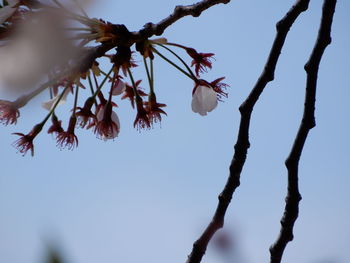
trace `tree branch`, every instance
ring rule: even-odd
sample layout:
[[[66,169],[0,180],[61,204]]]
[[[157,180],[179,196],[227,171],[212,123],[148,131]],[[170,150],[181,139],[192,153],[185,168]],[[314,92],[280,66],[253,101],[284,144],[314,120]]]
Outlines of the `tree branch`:
[[[235,152],[230,167],[230,172],[228,180],[223,190],[218,198],[219,200],[215,213],[210,223],[197,241],[193,244],[193,248],[191,253],[188,257],[187,263],[199,263],[204,255],[209,242],[217,230],[223,227],[224,223],[224,219],[226,212],[235,190],[240,184],[240,175],[246,159],[248,148],[250,147],[249,138],[249,129],[251,116],[254,106],[268,83],[274,79],[274,74],[276,65],[287,35],[291,27],[299,15],[308,8],[309,0],[298,0],[295,4],[280,21],[276,24],[277,33],[267,61],[263,71],[248,97],[239,108],[241,115],[241,119],[237,141],[235,147]]]
[[[213,6],[221,3],[226,4],[230,2],[230,0],[203,0],[194,4],[185,6],[176,6],[172,14],[162,20],[156,24],[152,23],[148,23],[144,25],[143,29],[133,32],[129,33],[124,25],[115,25],[118,35],[123,37],[118,38],[118,42],[112,45],[109,43],[100,45],[89,49],[83,66],[87,68],[91,65],[94,60],[104,55],[105,53],[119,45],[131,46],[137,42],[144,40],[151,37],[155,35],[158,36],[162,35],[167,28],[182,18],[190,15],[194,17],[200,16],[202,12],[208,9]]]
[[[146,39],[155,35],[158,36],[162,35],[167,27],[168,27],[183,17],[191,15],[191,16],[196,17],[200,16],[202,12],[211,7],[218,4],[226,4],[230,2],[230,0],[203,0],[199,2],[191,5],[183,6],[176,6],[173,13],[167,17],[156,24],[150,23],[145,24],[144,28],[138,32],[134,32],[135,38]]]
[[[298,217],[299,205],[301,198],[298,187],[298,170],[299,162],[305,142],[310,130],[316,126],[314,113],[315,109],[316,94],[318,70],[322,56],[326,48],[331,42],[331,27],[336,4],[337,0],[324,0],[321,23],[316,42],[310,57],[305,66],[305,70],[307,74],[306,91],[303,117],[302,118],[300,126],[290,153],[285,163],[288,171],[288,193],[286,199],[286,204],[284,214],[281,223],[281,228],[279,236],[275,243],[270,247],[271,263],[280,263],[286,246],[288,242],[293,240],[293,229],[295,221]]]

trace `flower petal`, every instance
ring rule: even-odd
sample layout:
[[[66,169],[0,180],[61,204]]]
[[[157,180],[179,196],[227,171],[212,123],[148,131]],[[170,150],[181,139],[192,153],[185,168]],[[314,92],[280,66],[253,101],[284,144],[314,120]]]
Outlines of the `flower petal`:
[[[117,79],[114,86],[112,90],[112,95],[115,96],[120,95],[125,91],[126,87],[125,83],[122,81],[118,79]]]
[[[62,95],[60,94],[59,94],[52,99],[46,102],[43,102],[42,105],[43,108],[49,111],[51,111],[54,106],[59,99],[59,97]],[[69,89],[65,89],[67,90],[65,91],[57,106],[64,104],[69,93]]]
[[[104,114],[104,106],[100,107],[102,108],[99,108],[97,113],[96,116],[98,122],[102,121]]]
[[[217,97],[216,93],[212,88],[204,86],[198,86],[195,91],[193,95],[192,102],[192,108],[193,112],[198,113],[203,116],[207,115],[207,113],[213,111],[211,110],[215,109],[218,103]]]
[[[17,9],[18,8],[14,8],[9,5],[6,6],[0,9],[0,24],[2,24],[14,14]]]

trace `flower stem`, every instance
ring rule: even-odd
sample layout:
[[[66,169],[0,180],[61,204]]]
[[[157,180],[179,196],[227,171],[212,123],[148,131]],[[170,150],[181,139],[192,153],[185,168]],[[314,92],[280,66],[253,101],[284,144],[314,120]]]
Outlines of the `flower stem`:
[[[135,81],[134,80],[132,73],[130,69],[131,68],[127,68],[128,74],[130,78],[133,88],[133,89],[136,99],[141,99],[140,95],[138,93]]]
[[[95,92],[92,84],[92,81],[89,73],[88,76],[88,81],[92,95],[93,97]],[[97,106],[97,103],[95,98],[94,101],[95,106]]]
[[[151,49],[159,56],[173,66],[181,72],[191,79],[195,81],[197,79],[195,78],[188,73],[173,62],[160,53],[154,48]]]
[[[172,53],[172,54],[178,58],[187,69],[194,79],[198,79],[197,78],[190,68],[184,60],[172,50],[164,45],[157,43],[156,44],[158,45]]]
[[[152,88],[154,88],[154,76],[153,63],[153,59],[151,59],[150,62],[150,68],[151,74]]]
[[[111,102],[112,100],[112,98],[113,88],[115,84],[116,76],[117,75],[115,71],[113,75],[113,76],[110,90],[109,97],[108,101]]]
[[[54,112],[59,103],[64,95],[68,88],[68,86],[66,86],[58,98],[54,105],[50,111],[44,119],[40,124],[40,125],[44,126],[47,121]]]
[[[184,46],[179,44],[168,42],[164,45],[168,45],[178,47],[186,50],[188,48]]]
[[[151,75],[153,74],[151,73],[150,73],[147,62],[145,58],[143,58],[144,63],[147,75],[150,88],[150,92],[153,93],[154,93],[153,83]],[[152,59],[151,60],[152,62]]]
[[[114,67],[113,65],[110,70],[107,74],[99,86],[98,84],[95,76],[94,74],[96,86],[97,88],[94,94],[93,95],[94,99],[95,98],[102,88],[105,83],[109,77],[113,70],[113,66]]]
[[[72,116],[74,116],[76,111],[78,99],[79,93],[79,85],[76,85],[76,90],[74,102],[74,106],[72,114]]]

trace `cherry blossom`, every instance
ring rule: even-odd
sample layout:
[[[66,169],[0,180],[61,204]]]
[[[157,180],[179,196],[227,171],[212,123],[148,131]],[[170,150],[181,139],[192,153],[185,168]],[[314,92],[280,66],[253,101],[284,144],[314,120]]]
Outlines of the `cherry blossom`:
[[[193,91],[192,102],[192,108],[193,112],[198,113],[203,116],[207,115],[208,112],[210,112],[215,109],[218,104],[218,101],[217,94],[212,87],[208,83],[204,81],[200,81],[195,87]]]
[[[139,32],[130,32],[125,25],[112,23],[98,18],[90,18],[76,1],[69,3],[57,1],[50,3],[33,0],[8,0],[2,2],[0,10],[0,24],[3,28],[0,33],[0,40],[4,43],[0,47],[1,62],[0,78],[4,90],[18,97],[10,100],[0,100],[0,122],[6,125],[15,124],[20,116],[19,110],[30,102],[35,102],[38,96],[46,93],[51,98],[41,104],[46,111],[39,128],[35,128],[29,134],[15,133],[20,137],[14,144],[23,155],[29,151],[34,152],[33,140],[44,126],[48,133],[54,135],[58,147],[72,149],[78,146],[77,126],[95,132],[96,137],[105,140],[113,139],[119,136],[121,123],[113,107],[119,107],[114,102],[117,95],[122,100],[128,99],[137,112],[132,125],[138,130],[149,129],[156,123],[160,123],[166,112],[166,104],[158,102],[155,92],[158,79],[155,75],[159,60],[163,60],[194,82],[195,86],[192,93],[192,110],[203,116],[212,111],[227,94],[225,89],[228,85],[222,82],[224,78],[219,78],[211,82],[198,78],[202,73],[212,68],[213,53],[201,53],[192,48],[181,44],[169,42],[163,37],[150,39],[154,34],[148,34],[149,25]],[[67,98],[72,100],[73,107],[68,116],[68,126],[65,130],[56,115],[56,107],[66,102]],[[143,61],[148,87],[147,91],[139,86],[142,80],[136,76],[140,71],[134,71],[138,61],[137,54]],[[74,98],[68,98],[69,91],[74,94]],[[181,50],[182,54],[178,54],[172,48]],[[190,61],[183,59],[184,54]]]
[[[62,127],[62,121],[58,120],[59,119],[55,116],[57,115],[53,115],[51,119],[52,123],[53,124],[49,127],[48,132],[48,134],[55,134],[57,135],[63,132],[64,132],[64,131]]]
[[[125,99],[129,99],[131,103],[132,108],[136,107],[135,106],[135,95],[134,90],[132,86],[128,84],[126,84],[126,87],[124,93],[121,98],[122,100]],[[139,85],[140,84],[142,80],[139,80],[135,82],[136,90],[137,88],[138,95],[142,97],[147,96],[147,95],[142,89]]]
[[[160,108],[166,107],[166,104],[158,103],[156,99],[156,97],[154,93],[150,93],[149,97],[147,102],[144,102],[145,107],[148,114],[148,117],[151,124],[159,122],[161,122],[161,114],[167,115],[165,111],[162,109]]]
[[[13,102],[2,100],[0,100],[0,122],[4,124],[5,125],[12,124],[16,124],[18,119],[20,115],[18,108],[18,106]]]
[[[206,68],[212,69],[212,65],[211,58],[215,55],[212,53],[198,53],[195,49],[191,48],[187,48],[186,50],[188,54],[192,57],[193,60],[192,61],[191,66],[194,66],[195,68],[196,75],[199,76],[200,73],[206,72]]]
[[[31,151],[31,155],[34,156],[34,146],[33,141],[36,136],[41,132],[43,125],[41,124],[37,124],[31,131],[31,132],[27,134],[19,133],[14,133],[12,134],[20,136],[20,138],[12,144],[18,149],[18,151],[24,155],[29,151]]]
[[[97,123],[95,128],[95,132],[99,138],[103,139],[104,140],[112,139],[116,138],[119,134],[120,130],[120,122],[117,114],[112,109],[113,106],[111,102],[107,102],[107,104],[106,105],[101,107],[98,112],[96,118],[97,116]]]
[[[142,98],[139,95],[136,99],[137,113],[134,123],[134,127],[136,127],[139,131],[142,129],[148,129],[152,126],[151,125],[148,113],[144,107]]]
[[[95,99],[94,97],[91,97],[86,100],[86,101],[83,108],[79,107],[77,107],[77,110],[76,115],[78,119],[78,122],[81,128],[84,128],[85,126],[90,127],[92,127],[94,124],[96,120],[96,116],[92,113],[91,109],[94,103]]]
[[[62,149],[65,148],[72,150],[76,147],[78,146],[78,139],[76,135],[75,134],[75,127],[77,120],[78,119],[74,116],[73,115],[70,119],[69,124],[67,131],[63,131],[57,134],[57,146]]]

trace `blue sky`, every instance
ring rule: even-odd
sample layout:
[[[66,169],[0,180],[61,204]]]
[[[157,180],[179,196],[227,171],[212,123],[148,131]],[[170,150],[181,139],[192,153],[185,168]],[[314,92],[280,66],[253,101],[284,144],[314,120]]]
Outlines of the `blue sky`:
[[[236,138],[239,121],[238,107],[248,94],[263,68],[275,34],[275,24],[295,1],[233,1],[228,5],[219,5],[208,10],[198,18],[186,17],[168,29],[164,35],[170,41],[193,47],[202,52],[214,52],[216,59],[212,70],[205,76],[210,80],[224,75],[229,86],[229,98],[205,118],[191,112],[191,92],[194,84],[158,58],[155,64],[156,90],[159,101],[166,103],[168,115],[159,127],[140,133],[132,127],[134,115],[128,102],[116,100],[122,127],[120,135],[115,141],[105,142],[97,139],[91,132],[79,131],[79,147],[73,151],[58,150],[51,136],[41,134],[36,141],[36,156],[21,157],[11,145],[15,138],[11,133],[16,131],[25,132],[45,116],[39,105],[44,97],[38,97],[35,104],[22,111],[22,116],[16,127],[3,127],[0,139],[2,167],[0,177],[0,263],[36,263],[41,261],[48,245],[53,243],[62,251],[68,262],[83,263],[106,262],[184,262],[195,240],[210,220],[217,203],[217,198],[226,180]],[[350,38],[348,30],[350,6],[349,1],[339,1],[334,19],[333,42],[324,55],[319,74],[316,116],[317,126],[311,132],[306,144],[300,165],[300,190],[303,197],[300,206],[300,216],[295,227],[295,240],[287,246],[283,263],[345,263],[350,261],[347,249],[350,242],[349,178],[350,134],[349,82]],[[234,239],[238,255],[235,261],[239,263],[268,262],[268,248],[279,232],[286,191],[286,172],[284,161],[290,149],[301,118],[304,97],[305,79],[304,65],[309,56],[317,35],[322,1],[311,1],[309,10],[301,15],[290,32],[278,64],[274,82],[270,83],[255,108],[251,126],[251,148],[242,174],[241,185],[235,194],[226,218],[225,229]],[[123,23],[131,30],[138,30],[148,21],[156,22],[168,15],[176,4],[191,4],[193,1],[121,1],[103,0],[87,9],[90,15],[117,23]],[[210,245],[203,263],[226,263],[225,258]]]

